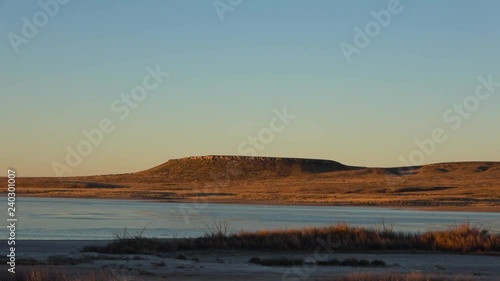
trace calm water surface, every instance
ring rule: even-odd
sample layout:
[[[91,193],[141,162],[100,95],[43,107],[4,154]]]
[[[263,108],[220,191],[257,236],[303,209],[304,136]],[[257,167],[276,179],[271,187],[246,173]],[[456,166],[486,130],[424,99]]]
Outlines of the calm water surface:
[[[500,213],[450,212],[439,212],[404,210],[389,208],[314,206],[278,206],[260,205],[189,203],[168,203],[122,200],[43,198],[33,198],[19,197],[16,203],[17,219],[17,239],[112,239],[115,233],[122,233],[125,228],[133,235],[145,227],[145,237],[191,237],[203,235],[205,227],[215,220],[220,219],[227,221],[232,231],[246,230],[296,228],[308,226],[323,226],[341,222],[359,226],[380,226],[383,221],[394,223],[394,230],[411,232],[442,229],[454,223],[462,223],[467,221],[488,226],[492,231],[500,232]],[[8,234],[6,228],[1,228],[0,234],[3,240]]]

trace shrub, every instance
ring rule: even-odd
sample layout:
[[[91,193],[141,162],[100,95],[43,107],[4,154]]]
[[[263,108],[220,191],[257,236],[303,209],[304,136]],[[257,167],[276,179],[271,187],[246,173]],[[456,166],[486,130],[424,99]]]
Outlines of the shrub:
[[[327,227],[283,230],[264,230],[253,232],[241,232],[233,234],[227,234],[227,225],[221,222],[210,228],[203,237],[195,238],[160,239],[152,238],[145,238],[141,236],[130,238],[120,238],[104,246],[88,246],[84,248],[83,252],[95,252],[115,254],[148,254],[171,251],[184,250],[225,249],[308,250],[312,251],[326,243],[337,250],[383,250],[387,249],[402,250],[414,250],[460,252],[468,253],[481,252],[500,252],[500,234],[490,233],[486,228],[465,224],[451,227],[447,230],[435,231],[430,231],[423,233],[409,233],[395,232],[387,227],[381,230],[358,227],[351,227],[345,224],[339,224]]]
[[[353,258],[348,258],[341,261],[340,265],[343,266],[358,266],[359,263],[357,259]]]
[[[252,257],[248,262],[248,263],[259,264],[261,263],[261,259],[257,257]]]
[[[367,260],[359,260],[358,264],[357,265],[357,266],[366,267],[370,266],[370,262]]]
[[[175,258],[181,260],[187,260],[187,257],[186,256],[182,254],[177,254]]]
[[[337,259],[329,259],[331,260],[323,261],[317,261],[316,264],[320,266],[338,266],[342,263]]]
[[[384,261],[380,260],[373,260],[370,264],[370,266],[375,267],[382,267],[386,266],[386,263]]]
[[[249,263],[259,264],[263,266],[286,266],[284,267],[293,266],[301,266],[305,263],[303,259],[290,258],[282,257],[275,258],[261,259],[257,257],[252,257],[249,261]]]
[[[154,262],[150,263],[154,266],[159,267],[164,267],[166,265],[164,261],[159,261],[161,262]]]

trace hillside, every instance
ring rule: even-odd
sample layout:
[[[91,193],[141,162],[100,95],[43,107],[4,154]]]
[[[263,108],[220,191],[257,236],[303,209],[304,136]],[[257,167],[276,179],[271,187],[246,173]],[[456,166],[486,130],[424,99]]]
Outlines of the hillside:
[[[20,195],[55,197],[79,197],[157,199],[169,201],[238,202],[357,205],[396,206],[406,206],[422,208],[436,208],[458,210],[500,210],[500,162],[468,162],[442,163],[413,167],[391,168],[373,168],[348,166],[335,161],[310,159],[231,156],[197,156],[172,160],[148,170],[129,174],[60,178],[19,178],[19,191]]]
[[[168,180],[209,180],[216,176],[223,174],[229,175],[234,179],[252,179],[281,178],[293,176],[299,176],[331,172],[346,171],[360,168],[347,166],[335,161],[311,159],[289,158],[263,157],[237,156],[197,156],[179,159],[174,159],[156,167],[139,173],[139,175],[154,178],[158,178]]]

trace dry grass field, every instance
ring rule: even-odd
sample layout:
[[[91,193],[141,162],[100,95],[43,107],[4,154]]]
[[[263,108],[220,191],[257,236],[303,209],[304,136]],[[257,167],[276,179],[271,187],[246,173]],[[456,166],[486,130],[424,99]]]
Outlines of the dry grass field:
[[[18,178],[18,195],[23,196],[103,198],[128,199],[151,199],[175,202],[186,201],[291,204],[366,205],[407,207],[425,209],[472,210],[481,211],[500,211],[500,162],[468,162],[442,163],[422,166],[401,168],[372,168],[347,166],[334,161],[306,159],[229,156],[202,156],[171,160],[161,165],[145,171],[127,174],[58,178],[54,177],[34,178]]]
[[[226,225],[222,223],[216,223],[203,237],[170,239],[146,238],[139,235],[122,236],[105,246],[86,246],[82,251],[110,254],[151,254],[184,250],[260,250],[283,251],[313,251],[320,248],[331,248],[338,252],[362,251],[391,251],[389,250],[432,252],[454,252],[474,254],[487,254],[498,255],[500,251],[500,233],[490,233],[487,228],[465,224],[459,225],[443,230],[420,233],[412,233],[394,232],[391,228],[379,229],[350,226],[346,224],[339,224],[318,228],[291,229],[285,230],[262,230],[255,232],[242,232],[229,234]]]

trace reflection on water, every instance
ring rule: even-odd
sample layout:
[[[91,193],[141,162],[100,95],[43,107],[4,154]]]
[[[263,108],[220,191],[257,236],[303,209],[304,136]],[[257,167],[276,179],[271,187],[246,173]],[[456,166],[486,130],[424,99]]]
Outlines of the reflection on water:
[[[301,206],[277,206],[259,205],[187,203],[164,203],[123,200],[44,198],[27,198],[19,197],[16,205],[18,220],[17,239],[112,239],[115,233],[122,233],[125,227],[132,235],[146,227],[145,235],[149,237],[190,237],[203,235],[206,225],[218,219],[227,221],[232,231],[246,230],[296,228],[311,226],[322,226],[342,222],[359,226],[380,226],[383,221],[394,224],[394,230],[413,232],[445,228],[454,223],[468,222],[486,225],[493,231],[500,232],[500,213],[448,212],[434,212],[365,207]],[[7,237],[7,230],[3,227],[0,231],[1,237]]]

